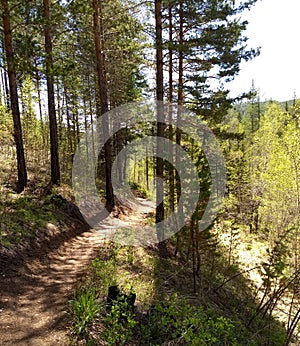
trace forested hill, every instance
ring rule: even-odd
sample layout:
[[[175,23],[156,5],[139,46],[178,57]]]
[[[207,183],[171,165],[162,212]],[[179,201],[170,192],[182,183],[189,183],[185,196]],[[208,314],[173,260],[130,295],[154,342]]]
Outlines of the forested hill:
[[[257,57],[260,50],[247,44],[247,22],[242,19],[244,13],[253,8],[257,0],[158,0],[148,1],[126,0],[42,0],[0,0],[0,63],[0,344],[11,345],[153,345],[258,345],[286,346],[299,344],[300,299],[299,234],[300,228],[300,101],[296,100],[280,103],[273,101],[261,102],[257,90],[240,90],[240,96],[230,98],[230,82],[239,74],[241,64]]]
[[[242,116],[248,112],[250,105],[251,107],[255,107],[257,108],[257,112],[263,112],[267,107],[270,103],[278,103],[282,109],[285,109],[286,111],[297,104],[299,101],[298,99],[294,99],[285,101],[281,101],[272,100],[260,101],[258,96],[254,96],[252,100],[250,101],[248,100],[244,102],[234,104],[234,107],[236,111],[240,112]]]

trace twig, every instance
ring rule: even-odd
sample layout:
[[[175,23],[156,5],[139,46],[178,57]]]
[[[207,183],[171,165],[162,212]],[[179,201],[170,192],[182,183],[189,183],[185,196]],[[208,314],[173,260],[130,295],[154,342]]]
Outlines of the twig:
[[[255,269],[261,268],[259,267],[261,266],[258,266],[254,267],[250,269],[243,271],[237,274],[236,274],[225,281],[219,286],[215,289],[214,288],[214,292],[216,292],[226,284],[237,277],[244,274],[249,272]]]

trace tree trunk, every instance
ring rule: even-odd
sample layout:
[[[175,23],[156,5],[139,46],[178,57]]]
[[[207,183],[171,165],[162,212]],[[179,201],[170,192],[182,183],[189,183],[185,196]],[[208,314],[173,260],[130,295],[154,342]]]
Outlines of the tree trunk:
[[[10,93],[10,103],[12,112],[14,127],[14,137],[16,145],[17,161],[17,170],[18,174],[17,189],[18,194],[23,191],[27,184],[27,172],[24,151],[21,122],[20,118],[20,114],[18,96],[17,87],[15,66],[14,61],[14,53],[12,41],[12,32],[11,28],[10,19],[9,5],[7,0],[1,0],[2,9],[3,11],[2,16],[3,22],[4,44],[6,55],[8,74]]]
[[[60,85],[58,81],[57,86],[57,106],[58,124],[58,134],[59,142],[61,143],[63,140],[63,119],[62,102],[63,100],[61,99],[60,90]]]
[[[178,106],[177,117],[176,140],[176,166],[178,171],[175,174],[176,197],[178,210],[178,219],[179,217],[178,223],[181,223],[183,218],[183,207],[182,203],[179,203],[180,198],[181,194],[181,189],[180,174],[181,176],[179,157],[179,149],[178,149],[181,145],[181,139],[182,133],[179,127],[181,120],[180,108],[183,103],[183,55],[182,48],[184,35],[183,37],[183,13],[182,2],[180,2],[179,15],[179,36],[178,71],[178,91],[177,100]],[[179,241],[180,233],[177,233],[177,244]]]
[[[90,98],[89,103],[90,120],[91,127],[92,143],[92,150],[94,159],[96,157],[95,150],[94,132],[94,126],[93,121],[94,123],[93,114],[92,100]]]
[[[4,53],[6,50],[5,46],[4,37],[3,37],[1,42],[2,44],[2,62],[1,73],[3,92],[4,102],[7,106],[7,108],[10,108],[10,102],[8,85],[7,76],[7,64],[5,60],[5,56]],[[3,11],[4,9],[3,5],[2,4]],[[3,2],[1,3],[3,4]],[[4,28],[3,29],[4,31]]]
[[[75,151],[76,149],[78,144],[80,140],[80,131],[79,116],[78,106],[79,107],[78,101],[78,97],[75,93],[73,96],[73,100],[72,104],[73,108],[73,114],[74,132],[74,141]]]
[[[1,73],[1,90],[2,88],[1,96],[3,99],[3,104],[6,104],[8,108],[10,107],[9,100],[9,93],[7,79],[7,75],[6,70],[7,68],[4,53],[5,49],[4,44],[4,38],[2,38],[1,43],[2,60]]]
[[[28,165],[28,155],[29,147],[28,149],[29,142],[28,144],[29,128],[29,124],[28,113],[26,112],[25,111],[24,96],[23,91],[23,87],[21,87],[18,95],[19,97],[18,98],[20,102],[21,107],[20,116],[22,119],[22,124],[21,122],[22,130],[23,141],[24,151],[25,161]]]
[[[60,172],[59,161],[58,144],[57,123],[55,105],[54,81],[53,74],[52,42],[51,32],[50,13],[50,0],[43,0],[43,6],[45,22],[44,34],[45,40],[45,47],[46,57],[45,61],[46,65],[47,92],[48,96],[48,111],[49,115],[50,137],[51,168],[51,183],[55,185],[60,185]]]
[[[45,135],[46,135],[44,127],[43,117],[42,110],[42,102],[41,95],[40,82],[40,78],[37,64],[37,60],[35,59],[34,63],[35,63],[36,74],[35,72],[36,83],[37,97],[38,102],[39,116],[41,129],[43,144],[43,149],[45,148],[46,144]]]
[[[181,138],[182,134],[180,128],[179,128],[181,120],[180,108],[183,104],[183,54],[182,49],[184,36],[183,35],[183,7],[181,1],[179,12],[180,21],[179,40],[179,45],[178,80],[178,104],[179,108],[177,116],[177,120],[176,139],[177,149],[181,144]],[[176,175],[176,182],[177,204],[180,198],[181,192],[180,176],[181,172],[178,172],[178,175]],[[178,204],[178,214],[181,215],[183,213],[181,204]],[[177,153],[176,158],[178,161],[179,157],[179,153]],[[176,165],[176,167],[180,167],[179,161]]]
[[[1,104],[5,104],[7,100],[7,96],[5,87],[4,76],[4,67],[3,68],[2,66],[0,70],[1,72]],[[2,60],[3,62],[3,67],[4,65],[4,61]]]
[[[173,49],[172,45],[173,39],[173,20],[172,9],[172,5],[170,2],[169,7],[169,103],[172,104],[173,102]],[[169,198],[170,208],[173,213],[175,209],[175,195],[174,172],[174,167],[172,161],[169,165]],[[169,151],[172,152],[173,148],[172,144],[173,138],[173,128],[172,124],[173,120],[173,116],[172,107],[170,107],[169,122],[168,130],[169,132],[169,138],[170,142]],[[173,154],[172,157],[173,159]]]
[[[108,98],[107,81],[105,67],[105,59],[103,43],[102,11],[101,7],[102,3],[101,1],[93,0],[93,11],[94,9],[93,18],[93,30],[95,47],[96,61],[96,68],[99,98],[101,103],[101,115],[105,114],[109,110],[108,103]],[[108,211],[112,211],[115,204],[113,190],[111,174],[112,168],[112,155],[111,140],[109,139],[104,145],[105,167],[106,191],[106,207]],[[109,123],[102,116],[102,126],[105,133],[109,134]]]
[[[146,163],[145,167],[146,183],[146,187],[149,192],[149,162],[148,151],[148,147],[146,144]]]
[[[164,240],[164,230],[162,225],[158,225],[164,220],[164,203],[163,199],[164,195],[164,186],[163,182],[164,174],[164,160],[159,156],[163,156],[163,148],[160,143],[159,139],[164,136],[165,128],[164,117],[163,98],[164,94],[163,83],[163,49],[162,26],[162,0],[155,0],[155,11],[156,33],[156,64],[157,100],[162,102],[158,104],[157,111],[157,142],[156,175],[158,179],[156,186],[156,197],[157,201],[162,201],[156,208],[156,218],[157,230],[159,245],[159,252],[161,257],[167,257],[168,254],[166,244]]]
[[[74,153],[73,146],[72,130],[71,125],[70,118],[69,105],[69,101],[68,92],[66,86],[64,86],[64,95],[65,99],[66,115],[67,124],[68,142],[68,147],[69,155],[71,155]]]

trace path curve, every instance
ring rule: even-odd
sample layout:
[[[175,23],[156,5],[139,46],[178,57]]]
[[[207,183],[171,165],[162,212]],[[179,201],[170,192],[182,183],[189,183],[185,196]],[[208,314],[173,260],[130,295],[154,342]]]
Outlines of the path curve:
[[[69,341],[66,328],[68,323],[67,302],[77,282],[85,275],[87,266],[105,240],[105,231],[112,232],[107,219],[103,227],[103,232],[89,230],[66,241],[57,248],[37,258],[26,257],[22,266],[15,266],[1,273],[0,282],[0,345],[17,346],[60,346],[69,345]],[[145,200],[145,205],[121,220],[129,225],[133,219],[144,219],[151,208],[151,203]]]

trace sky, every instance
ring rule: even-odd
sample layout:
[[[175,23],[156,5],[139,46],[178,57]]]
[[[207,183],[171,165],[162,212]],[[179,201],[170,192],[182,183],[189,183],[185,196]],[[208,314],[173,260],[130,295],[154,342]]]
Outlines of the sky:
[[[253,60],[246,63],[242,63],[240,73],[229,86],[231,93],[230,95],[235,96],[245,91],[250,91],[253,79],[255,87],[259,89],[261,101],[270,100],[284,101],[293,99],[295,93],[300,99],[300,0],[258,0],[256,4],[251,10],[246,12],[242,17],[248,20],[249,24],[245,33],[248,38],[248,46],[252,48],[261,47],[261,54]]]

